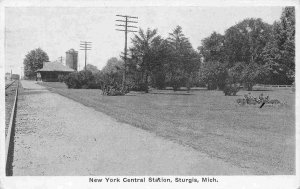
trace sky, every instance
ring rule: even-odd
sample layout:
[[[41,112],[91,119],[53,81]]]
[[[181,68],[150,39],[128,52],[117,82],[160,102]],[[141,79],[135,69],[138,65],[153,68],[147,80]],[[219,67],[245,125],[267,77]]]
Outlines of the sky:
[[[224,35],[225,30],[246,18],[260,18],[265,22],[272,24],[275,20],[279,20],[283,7],[196,7],[99,7],[95,8],[65,7],[5,7],[5,71],[8,72],[11,70],[15,73],[21,74],[25,55],[30,51],[40,47],[48,54],[50,61],[55,61],[61,56],[65,57],[65,52],[72,48],[79,51],[78,58],[80,70],[84,67],[84,52],[79,50],[80,41],[88,41],[92,42],[92,50],[88,52],[87,59],[87,63],[95,65],[100,69],[104,67],[108,59],[112,57],[119,57],[124,48],[124,32],[116,31],[116,14],[120,14],[134,16],[138,16],[138,24],[134,25],[145,30],[146,28],[158,29],[158,34],[165,38],[178,24],[183,28],[183,32],[189,39],[195,49],[201,45],[201,40],[208,36],[215,31]],[[128,46],[131,47],[131,39],[135,35],[131,32],[128,36]]]

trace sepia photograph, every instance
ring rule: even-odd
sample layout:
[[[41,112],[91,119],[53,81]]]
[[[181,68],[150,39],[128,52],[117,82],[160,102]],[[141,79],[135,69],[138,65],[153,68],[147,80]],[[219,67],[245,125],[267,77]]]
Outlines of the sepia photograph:
[[[121,182],[186,182],[179,177],[173,180],[163,176],[209,176],[201,182],[217,182],[216,176],[296,176],[296,170],[296,50],[296,6],[137,6],[119,6],[3,6],[3,30],[4,62],[1,66],[4,74],[2,78],[5,98],[1,112],[5,121],[3,128],[5,178],[19,176],[90,176],[89,182],[97,182],[93,176],[125,176]],[[200,182],[196,177],[193,182]]]

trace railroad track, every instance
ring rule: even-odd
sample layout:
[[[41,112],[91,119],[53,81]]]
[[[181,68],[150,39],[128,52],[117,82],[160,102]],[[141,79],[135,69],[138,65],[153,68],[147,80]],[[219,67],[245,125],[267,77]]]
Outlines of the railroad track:
[[[8,84],[5,85],[5,89],[7,89],[17,80],[14,80]]]
[[[19,85],[19,81],[17,80],[15,80],[5,86],[5,89],[7,89],[15,83],[17,84],[14,96],[14,101],[10,117],[10,119],[7,132],[5,144],[5,152],[6,152],[5,156],[6,172],[6,176],[12,176],[12,163],[13,155],[14,143],[15,125],[15,118],[17,110],[18,92]]]

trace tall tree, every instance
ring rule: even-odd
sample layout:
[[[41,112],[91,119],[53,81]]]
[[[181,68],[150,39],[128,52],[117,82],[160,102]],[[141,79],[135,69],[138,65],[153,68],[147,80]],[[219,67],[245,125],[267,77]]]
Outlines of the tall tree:
[[[223,62],[225,61],[225,57],[224,36],[215,32],[213,32],[210,36],[202,40],[202,46],[198,47],[198,49],[201,55],[204,59],[206,61],[216,61]]]
[[[135,35],[132,39],[133,47],[131,48],[131,52],[135,58],[140,71],[142,72],[142,80],[144,81],[145,89],[146,94],[148,91],[148,82],[150,74],[152,73],[155,66],[155,59],[157,51],[157,48],[153,48],[156,46],[161,43],[161,37],[157,35],[157,29],[151,30],[149,27],[146,31],[139,29],[138,35]]]
[[[86,70],[90,71],[94,74],[100,71],[97,67],[91,64],[87,64],[86,66]]]
[[[271,73],[270,82],[278,84],[290,84],[294,81],[295,77],[295,10],[293,6],[284,8],[279,22],[274,22],[272,29],[272,38],[264,49],[264,60],[269,67]]]
[[[181,26],[177,26],[173,31],[172,33],[169,33],[168,41],[172,52],[171,55],[169,62],[168,69],[170,73],[169,75],[170,83],[175,91],[176,90],[181,86],[181,85],[185,83],[189,90],[191,78],[193,74],[193,72],[198,72],[198,71],[200,64],[199,58],[197,53],[196,52],[193,48],[187,37],[183,34]]]
[[[168,73],[167,66],[169,59],[171,51],[170,51],[167,40],[165,40],[161,38],[155,40],[151,49],[153,57],[151,65],[152,65],[151,71],[152,69],[151,78],[151,82],[152,86],[156,88],[163,89],[166,87],[166,74]]]
[[[36,77],[36,73],[35,72],[43,67],[43,63],[49,61],[49,58],[46,52],[45,52],[40,48],[36,48],[38,49],[31,50],[25,57],[23,62],[24,66],[24,76],[29,79],[33,79]]]
[[[113,73],[120,72],[124,67],[124,62],[115,57],[111,57],[113,58],[110,58],[107,62],[105,66],[101,71],[103,73],[110,73],[108,74]]]
[[[225,35],[225,43],[226,59],[232,66],[234,62],[243,62],[248,63],[252,62],[261,63],[263,62],[263,58],[262,53],[263,50],[270,38],[271,26],[260,19],[249,18],[251,19],[246,19],[242,21],[226,30]]]
[[[229,69],[228,70],[228,79],[233,80],[234,83],[238,82],[239,83],[244,83],[244,85],[248,91],[252,91],[253,86],[257,83],[262,83],[269,74],[269,71],[266,65],[262,65],[255,62],[251,62],[248,64],[246,64],[242,62],[236,62],[234,66]]]
[[[226,63],[222,63],[218,61],[205,61],[202,68],[201,73],[202,71],[201,78],[207,85],[208,90],[223,89],[225,85],[225,81],[227,76],[227,65]]]
[[[241,75],[240,80],[245,85],[248,90],[252,90],[253,85],[257,83],[265,83],[268,73],[269,73],[266,67],[263,53],[264,49],[271,38],[271,33],[272,27],[268,24],[259,19],[249,18],[251,19],[246,19],[233,26],[226,30],[225,35],[225,39],[224,43],[225,47],[225,56],[228,63],[228,69],[232,69],[232,72],[237,72],[233,75]]]
[[[98,85],[100,84],[103,91],[103,94],[105,94],[105,90],[106,90],[109,88],[113,88],[118,91],[121,92],[122,86],[123,74],[122,70],[124,70],[124,62],[115,57],[111,57],[107,62],[107,63],[103,69],[99,72],[95,74],[96,82]]]

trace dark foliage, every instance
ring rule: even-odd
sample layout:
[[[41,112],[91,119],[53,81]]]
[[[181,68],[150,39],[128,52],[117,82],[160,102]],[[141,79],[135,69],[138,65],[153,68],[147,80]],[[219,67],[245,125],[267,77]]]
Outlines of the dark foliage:
[[[223,91],[226,97],[227,96],[236,96],[236,95],[240,88],[237,84],[226,84],[223,90]]]
[[[97,83],[96,83],[93,75],[91,71],[86,71],[82,70],[84,71],[74,72],[64,77],[64,81],[68,87],[69,88],[78,89],[82,88],[83,89],[90,89],[97,88]]]
[[[27,79],[35,79],[36,77],[36,72],[37,70],[42,68],[44,62],[48,62],[49,60],[49,58],[46,52],[44,52],[41,48],[37,48],[37,49],[32,50],[28,53],[24,59],[23,63],[24,65],[24,77]]]

